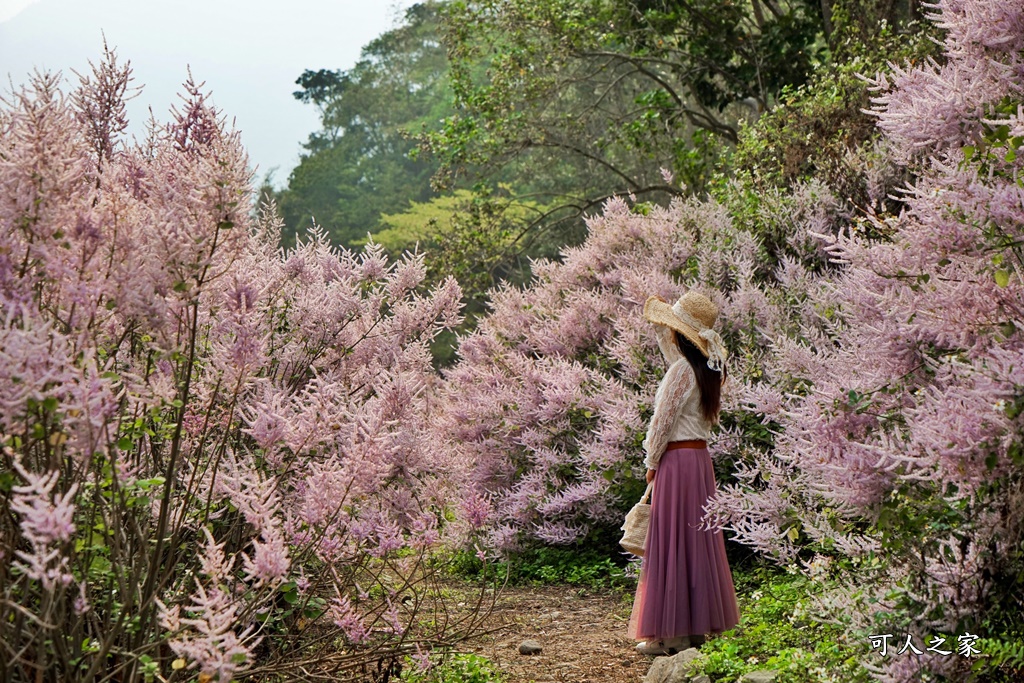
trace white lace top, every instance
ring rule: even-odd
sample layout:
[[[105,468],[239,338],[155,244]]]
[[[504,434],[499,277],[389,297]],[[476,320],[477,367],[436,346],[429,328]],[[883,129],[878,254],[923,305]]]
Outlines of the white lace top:
[[[713,423],[704,418],[701,408],[700,395],[693,369],[676,344],[673,331],[666,326],[656,325],[658,345],[669,367],[657,390],[654,402],[654,413],[643,445],[646,453],[645,465],[650,469],[656,469],[668,442],[684,440],[707,440]]]

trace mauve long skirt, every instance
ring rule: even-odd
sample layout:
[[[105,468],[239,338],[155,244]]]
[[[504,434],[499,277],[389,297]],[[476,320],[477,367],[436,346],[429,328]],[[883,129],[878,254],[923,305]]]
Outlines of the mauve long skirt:
[[[721,530],[708,531],[699,529],[705,503],[717,490],[711,458],[707,449],[671,448],[663,454],[654,480],[649,527],[639,581],[628,631],[630,637],[639,640],[652,640],[723,632],[736,626],[740,619],[738,606]]]

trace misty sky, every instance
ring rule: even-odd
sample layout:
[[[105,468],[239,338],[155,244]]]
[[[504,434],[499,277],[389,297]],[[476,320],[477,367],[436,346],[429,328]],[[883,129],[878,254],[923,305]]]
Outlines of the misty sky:
[[[141,95],[129,103],[130,132],[142,136],[150,107],[162,122],[190,68],[196,81],[204,81],[215,105],[237,124],[259,179],[275,166],[274,183],[280,188],[297,162],[301,144],[319,125],[314,108],[294,100],[295,80],[306,68],[348,69],[357,61],[361,47],[393,26],[403,10],[414,4],[412,0],[119,0],[0,0],[0,91],[7,92],[25,82],[33,68],[62,71],[66,78],[75,79],[72,69],[81,72],[102,55],[103,35],[122,61],[131,61],[136,85],[145,85]]]

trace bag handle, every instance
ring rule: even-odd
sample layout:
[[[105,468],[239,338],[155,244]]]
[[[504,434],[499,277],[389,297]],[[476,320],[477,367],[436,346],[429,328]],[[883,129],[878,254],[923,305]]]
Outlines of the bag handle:
[[[642,504],[648,503],[653,487],[653,482],[648,483],[648,484],[644,494],[639,502]]]

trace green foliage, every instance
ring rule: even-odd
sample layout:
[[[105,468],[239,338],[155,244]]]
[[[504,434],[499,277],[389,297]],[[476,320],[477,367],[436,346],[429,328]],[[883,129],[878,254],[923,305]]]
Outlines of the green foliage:
[[[974,144],[962,148],[964,156],[962,167],[977,167],[980,174],[988,175],[999,175],[1010,180],[1015,177],[1012,164],[1024,147],[1024,136],[1010,136],[1011,130],[1010,125],[983,123],[982,128]],[[1021,98],[1007,96],[997,104],[988,108],[988,117],[995,119],[1014,115],[1023,104]],[[1000,234],[1010,245],[1017,246],[1010,238]]]
[[[880,34],[894,30],[898,32],[907,31],[909,26],[914,26],[913,31],[919,30],[925,7],[925,3],[920,0],[835,0],[830,3],[830,24],[829,47],[837,62],[843,62],[852,54],[874,52],[878,49],[877,44]],[[892,46],[899,50],[898,45]]]
[[[422,148],[436,156],[440,164],[435,186],[447,188],[463,176],[476,181],[511,183],[517,191],[558,209],[532,223],[528,229],[560,233],[563,244],[583,213],[598,207],[608,195],[629,193],[641,199],[664,200],[685,191],[662,180],[659,168],[671,169],[690,191],[701,191],[719,163],[721,141],[736,141],[737,118],[753,107],[766,110],[783,88],[804,83],[822,49],[820,3],[795,0],[765,5],[717,1],[620,3],[571,0],[448,2],[443,11],[444,40],[448,46],[456,111],[439,130],[421,135]]]
[[[909,566],[909,576],[919,576],[926,571],[928,559],[950,562],[956,561],[948,542],[953,539],[963,550],[973,541],[970,531],[992,512],[970,499],[958,498],[956,485],[922,481],[912,486],[908,484],[894,489],[882,502],[871,530],[879,532],[886,551],[880,564],[880,572],[884,573],[887,558],[900,558]],[[986,602],[992,607],[957,624],[957,630],[992,635],[993,631],[1006,633],[1011,641],[1024,635],[1024,622],[1018,618],[1000,623],[981,624],[982,615],[1020,614],[1024,604],[1020,597],[1024,588],[1024,551],[1004,552],[993,546],[982,551],[982,556],[989,558],[1001,574],[992,581],[993,588]],[[922,618],[942,619],[944,615],[945,594],[927,595],[920,584],[893,586],[888,595],[892,607],[875,611],[878,626],[897,629]],[[990,500],[997,489],[1009,487],[1021,488],[1020,479],[1003,477],[987,482],[974,500]],[[1008,511],[1002,509],[999,523],[1012,530]],[[1015,532],[1019,538],[1021,532],[1018,528]],[[936,605],[930,611],[928,605]]]
[[[975,647],[982,653],[971,667],[972,681],[983,681],[987,683],[1013,683],[1021,680],[1024,675],[1024,637],[1018,636],[1011,640],[996,638],[981,638],[975,643]]]
[[[996,564],[1000,573],[992,582],[993,587],[987,599],[988,607],[984,612],[986,616],[977,627],[975,632],[982,636],[975,645],[981,654],[971,667],[972,681],[991,683],[1010,683],[1024,679],[1024,545],[1021,541],[1022,529],[1009,526],[1006,539],[1006,550],[1000,552],[998,548],[989,548],[987,552],[990,557],[999,557],[1002,561]],[[1023,489],[1018,480],[1017,485],[1018,496]],[[1007,413],[1020,409],[1010,406]],[[1003,517],[999,522],[1005,524],[1007,518]]]
[[[561,247],[578,243],[584,233],[581,217],[597,209],[609,195],[631,193],[638,205],[709,190],[743,217],[743,202],[724,201],[726,182],[735,174],[750,191],[749,216],[753,232],[766,239],[767,267],[775,264],[774,246],[784,245],[789,225],[764,225],[758,192],[815,175],[856,206],[866,204],[865,180],[845,159],[849,149],[870,165],[873,120],[860,111],[867,105],[865,83],[856,75],[883,66],[886,59],[918,59],[935,51],[915,22],[917,2],[891,3],[850,0],[833,5],[805,0],[745,3],[650,1],[625,5],[594,0],[486,0],[482,2],[426,2],[409,9],[404,24],[366,46],[362,61],[349,71],[309,70],[300,77],[297,98],[319,108],[324,127],[305,144],[308,152],[277,199],[288,226],[282,237],[286,245],[315,217],[337,244],[361,245],[369,232],[392,253],[419,243],[428,254],[429,277],[455,274],[468,297],[464,331],[474,328],[492,285],[528,280],[530,258],[556,257]],[[435,364],[444,365],[453,360],[454,332],[434,341]],[[666,184],[659,169],[671,169],[677,180]],[[430,189],[430,175],[436,187],[452,191],[438,198]],[[743,127],[742,121],[763,110],[760,121]]]
[[[620,587],[630,584],[621,567],[617,566],[609,557],[586,552],[582,553],[560,548],[539,548],[534,556],[521,558],[515,566],[519,580],[525,582],[537,582],[545,584],[565,584],[588,588],[599,588]]]
[[[524,282],[529,276],[528,265],[520,258],[514,258],[522,226],[545,210],[535,202],[518,200],[508,195],[509,188],[505,187],[495,194],[479,188],[476,192],[462,190],[424,202],[411,202],[410,208],[400,213],[382,214],[380,220],[383,229],[373,234],[372,239],[396,255],[402,251],[414,248],[418,241],[428,254],[428,284],[453,274],[458,279],[469,301],[478,303],[484,300],[487,290],[501,281]],[[479,312],[483,307],[471,307],[471,311]]]
[[[789,573],[764,565],[758,565],[748,571],[733,566],[733,576],[741,611],[741,624],[720,638],[711,639],[700,648],[703,656],[694,666],[693,673],[705,673],[716,683],[731,683],[750,671],[768,669],[777,671],[776,683],[804,683],[811,680],[823,683],[868,683],[870,676],[860,663],[865,660],[869,645],[867,638],[862,642],[851,642],[847,633],[839,626],[817,622],[806,612],[812,598],[819,590],[797,573]]]
[[[530,278],[529,258],[554,255],[554,245],[524,239],[524,228],[535,216],[545,213],[545,208],[533,201],[516,199],[505,186],[493,192],[479,186],[473,191],[461,190],[423,202],[410,202],[410,207],[403,212],[382,214],[379,219],[382,229],[362,240],[352,240],[357,247],[371,239],[396,256],[406,250],[418,249],[426,255],[427,275],[425,286],[434,286],[452,275],[458,280],[464,294],[464,322],[457,331],[440,334],[432,345],[435,364],[442,367],[453,361],[457,334],[474,328],[479,317],[485,313],[488,291],[502,282],[521,284]]]
[[[424,672],[419,671],[412,659],[407,659],[399,680],[405,683],[502,683],[506,680],[505,676],[495,669],[490,661],[485,657],[470,653],[452,655],[437,665]]]
[[[709,2],[651,2],[612,13],[612,21],[618,21],[622,27],[620,35],[636,49],[672,59],[680,71],[686,64],[694,69],[689,91],[702,107],[721,111],[728,105],[748,96],[765,102],[784,85],[801,83],[806,77],[818,47],[813,44],[821,26],[819,7],[812,3],[789,2],[770,5],[775,14],[760,12],[759,3]],[[631,29],[642,35],[634,37],[627,34]]]
[[[779,104],[741,131],[732,163],[739,177],[760,191],[791,185],[794,181],[813,177],[827,185],[840,197],[847,198],[857,207],[869,205],[869,192],[861,173],[851,165],[850,154],[871,155],[870,141],[878,136],[874,118],[863,112],[870,107],[868,84],[861,78],[886,69],[888,62],[903,64],[938,56],[941,51],[933,39],[935,31],[933,23],[912,21],[896,24],[880,21],[872,25],[864,15],[851,10],[857,2],[839,3],[834,10],[833,57],[821,63],[806,83],[779,88]],[[861,163],[870,165],[870,158]]]
[[[408,9],[402,25],[381,35],[363,49],[361,61],[348,71],[308,70],[296,81],[303,89],[295,93],[296,99],[318,107],[323,129],[311,135],[305,146],[307,152],[289,178],[288,188],[275,197],[287,226],[282,238],[287,246],[310,225],[311,215],[337,244],[350,245],[378,227],[378,216],[414,201],[424,202],[433,197],[429,180],[437,165],[429,160],[409,157],[415,145],[409,136],[434,126],[451,111],[445,52],[438,35],[438,2],[425,2]]]
[[[486,565],[470,551],[460,551],[452,564],[453,572],[463,577],[476,579],[488,576],[503,582],[506,578],[511,585],[565,585],[594,590],[626,590],[635,588],[635,580],[627,576],[624,569],[625,562],[621,548],[610,549],[603,546],[595,547],[594,537],[610,538],[607,534],[598,533],[583,542],[569,547],[543,546],[531,547],[513,555],[502,561]]]
[[[413,249],[417,243],[428,243],[463,212],[472,199],[472,194],[467,190],[458,190],[450,195],[433,198],[425,202],[410,201],[408,208],[400,212],[380,214],[379,222],[381,227],[368,238],[354,241],[354,246],[363,246],[371,237],[374,242],[383,246],[394,256],[404,251]]]
[[[672,167],[676,173],[675,178],[683,189],[698,195],[705,194],[729,162],[732,151],[706,130],[699,129],[693,131],[689,138],[679,138],[672,144],[673,160]]]
[[[866,84],[857,77],[867,64],[857,61],[821,74],[810,83],[800,88],[782,90],[779,105],[759,118],[756,123],[743,129],[733,160],[735,168],[748,175],[757,187],[778,186],[815,175],[819,171],[836,173],[842,170],[836,168],[846,150],[856,146],[874,135],[874,120],[861,111],[869,105]]]

